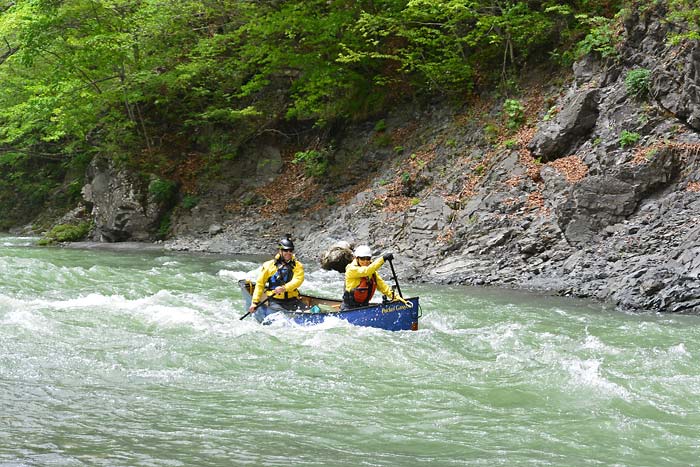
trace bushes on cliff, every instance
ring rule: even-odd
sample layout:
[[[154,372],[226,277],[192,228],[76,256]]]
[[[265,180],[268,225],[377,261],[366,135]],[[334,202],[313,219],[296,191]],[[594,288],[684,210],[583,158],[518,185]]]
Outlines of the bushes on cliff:
[[[648,94],[650,85],[651,71],[645,68],[638,68],[628,72],[625,78],[625,85],[628,94],[640,99],[644,99]]]
[[[56,160],[28,156],[0,147],[0,232],[15,226],[26,224],[36,217],[46,206],[47,201],[53,198],[53,202],[58,205],[71,204],[74,200],[71,196],[73,192],[68,192],[61,196],[55,196],[58,189],[67,176],[68,168]]]
[[[670,9],[669,20],[682,24],[679,32],[675,34],[670,38],[672,42],[677,43],[683,40],[700,40],[700,9],[697,5],[697,0],[672,0],[668,2]]]

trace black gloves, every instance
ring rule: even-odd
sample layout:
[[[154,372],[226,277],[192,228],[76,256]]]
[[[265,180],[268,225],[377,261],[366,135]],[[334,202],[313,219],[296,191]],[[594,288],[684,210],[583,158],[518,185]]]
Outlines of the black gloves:
[[[387,253],[384,253],[382,257],[383,257],[384,261],[391,261],[394,257],[393,253],[389,252],[385,252]]]

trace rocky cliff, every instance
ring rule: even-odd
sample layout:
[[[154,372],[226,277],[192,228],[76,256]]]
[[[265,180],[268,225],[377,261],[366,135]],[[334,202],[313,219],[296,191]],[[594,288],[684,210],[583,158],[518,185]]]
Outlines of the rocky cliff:
[[[261,253],[273,251],[277,238],[288,231],[295,237],[301,259],[315,263],[322,252],[339,240],[371,244],[376,251],[393,250],[401,278],[430,282],[520,287],[557,294],[594,298],[627,309],[678,312],[700,312],[700,45],[695,41],[670,46],[666,38],[672,26],[664,20],[664,11],[631,14],[626,20],[618,58],[603,61],[591,55],[575,64],[571,77],[530,77],[530,87],[516,99],[523,104],[523,122],[508,121],[502,110],[504,99],[483,97],[458,110],[443,103],[398,109],[381,121],[340,129],[315,142],[285,135],[263,138],[248,148],[249,154],[221,168],[220,180],[202,190],[197,207],[175,211],[169,248],[232,253]],[[329,152],[333,163],[328,176],[320,179],[305,175],[301,165],[291,163],[290,153],[312,147]],[[113,223],[97,228],[119,238]]]

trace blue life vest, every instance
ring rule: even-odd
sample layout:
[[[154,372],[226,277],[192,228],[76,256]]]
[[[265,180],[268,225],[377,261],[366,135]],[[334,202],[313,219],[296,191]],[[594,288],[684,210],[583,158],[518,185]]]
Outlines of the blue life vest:
[[[279,286],[283,286],[292,280],[294,274],[293,270],[295,266],[295,262],[296,261],[292,260],[288,263],[286,263],[280,259],[278,259],[275,264],[277,270],[268,280],[266,284],[266,290],[273,290]],[[285,298],[287,294],[285,291]]]

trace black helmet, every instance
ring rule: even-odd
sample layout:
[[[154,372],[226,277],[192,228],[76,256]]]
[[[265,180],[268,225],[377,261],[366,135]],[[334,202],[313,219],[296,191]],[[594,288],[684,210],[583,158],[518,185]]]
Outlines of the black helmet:
[[[291,239],[292,238],[287,237],[282,239],[279,242],[278,248],[284,250],[294,250],[294,245]]]

